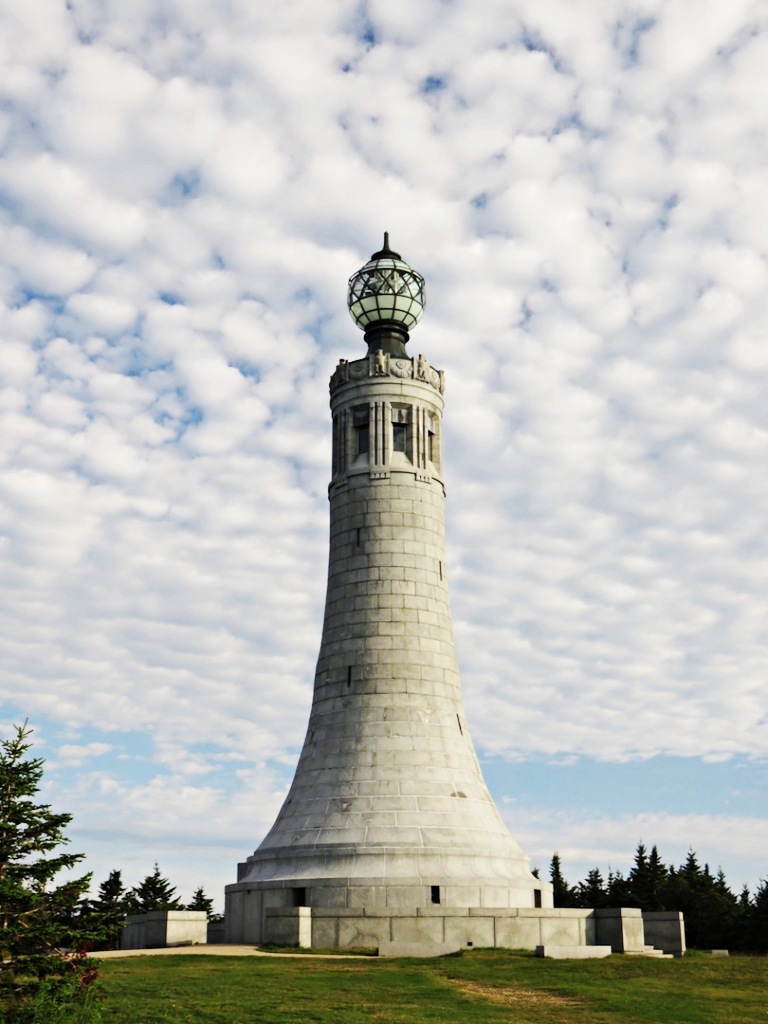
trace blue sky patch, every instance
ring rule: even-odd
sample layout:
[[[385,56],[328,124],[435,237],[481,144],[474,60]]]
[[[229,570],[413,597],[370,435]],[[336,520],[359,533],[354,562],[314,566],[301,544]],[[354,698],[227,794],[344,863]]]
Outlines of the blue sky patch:
[[[430,95],[442,91],[446,86],[446,82],[444,78],[436,75],[431,75],[423,79],[420,85],[420,92],[424,95]]]

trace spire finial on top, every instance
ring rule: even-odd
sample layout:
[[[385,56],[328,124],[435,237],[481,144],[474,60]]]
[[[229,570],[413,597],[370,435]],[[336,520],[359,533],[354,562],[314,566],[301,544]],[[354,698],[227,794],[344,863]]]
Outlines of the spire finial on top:
[[[394,259],[400,260],[401,258],[400,254],[391,250],[389,240],[389,231],[384,231],[384,241],[382,249],[372,255],[371,260],[388,257]]]

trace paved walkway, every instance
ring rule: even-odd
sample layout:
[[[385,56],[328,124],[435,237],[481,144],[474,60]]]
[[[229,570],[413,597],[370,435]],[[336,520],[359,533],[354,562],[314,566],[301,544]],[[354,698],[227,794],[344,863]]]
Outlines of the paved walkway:
[[[145,956],[184,955],[233,956],[281,957],[307,957],[329,959],[360,959],[359,956],[343,954],[280,953],[264,951],[255,946],[248,945],[206,944],[149,949],[112,950],[88,953],[89,956],[98,959],[106,959]]]

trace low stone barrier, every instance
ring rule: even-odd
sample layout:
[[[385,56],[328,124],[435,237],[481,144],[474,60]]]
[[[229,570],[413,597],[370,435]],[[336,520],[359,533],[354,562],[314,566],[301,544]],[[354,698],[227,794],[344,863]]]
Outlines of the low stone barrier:
[[[160,948],[200,944],[207,944],[207,913],[203,911],[154,911],[141,915],[128,916],[126,925],[121,932],[121,950]]]

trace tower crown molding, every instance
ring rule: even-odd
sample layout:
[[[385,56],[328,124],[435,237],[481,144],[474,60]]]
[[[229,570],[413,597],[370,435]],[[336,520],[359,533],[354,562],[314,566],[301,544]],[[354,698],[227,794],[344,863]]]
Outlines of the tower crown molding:
[[[340,360],[329,382],[329,389],[332,397],[348,383],[359,383],[367,378],[393,378],[405,381],[409,380],[422,382],[429,385],[442,396],[445,389],[445,371],[434,369],[423,355],[399,357],[381,349],[377,349],[361,359],[351,361],[344,359]]]

